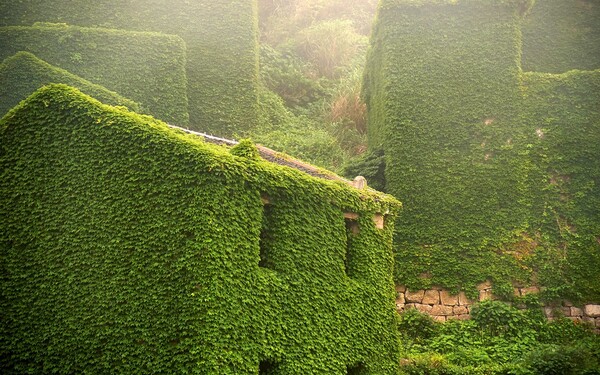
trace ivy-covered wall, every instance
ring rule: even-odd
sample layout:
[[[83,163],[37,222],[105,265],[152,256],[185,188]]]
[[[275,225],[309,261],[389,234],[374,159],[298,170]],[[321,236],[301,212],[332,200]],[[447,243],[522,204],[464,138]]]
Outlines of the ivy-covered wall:
[[[535,139],[526,145],[530,151],[531,162],[536,168],[531,175],[530,187],[534,198],[533,214],[537,248],[534,268],[549,297],[565,297],[586,302],[600,302],[600,141],[600,70],[592,71],[573,71],[563,74],[527,73],[522,76],[525,108],[523,114],[527,131]]]
[[[517,8],[510,4],[471,1],[423,3],[384,1],[380,6],[365,83],[367,104],[369,109],[369,145],[371,149],[382,149],[386,157],[386,191],[403,200],[405,208],[398,221],[397,236],[397,281],[416,290],[438,284],[454,290],[461,288],[471,289],[491,274],[505,282],[519,274],[504,275],[505,270],[519,271],[510,266],[512,259],[496,252],[494,248],[510,241],[526,222],[527,209],[522,204],[527,176],[527,166],[514,159],[514,143],[519,142],[520,133],[511,123],[520,96],[518,70],[519,47],[518,43],[520,15]]]
[[[134,112],[141,112],[138,104],[98,85],[94,84],[57,67],[51,65],[27,52],[20,52],[6,59],[0,65],[0,116],[4,115],[21,101],[25,99],[42,86],[52,83],[63,83],[77,88],[88,95],[93,96],[105,104],[125,106]]]
[[[317,179],[302,172],[260,160],[252,143],[244,142],[232,149],[211,145],[192,135],[168,128],[164,123],[117,108],[106,106],[65,85],[44,86],[0,121],[0,282],[0,367],[3,373],[187,373],[210,374],[396,374],[398,365],[394,304],[392,238],[393,222],[400,205],[394,198],[368,190],[356,190],[343,182]],[[380,229],[376,222],[377,214],[385,215],[385,225]]]
[[[600,69],[600,3],[596,0],[537,0],[531,11],[524,20],[523,29],[523,54],[522,58],[523,70],[528,71],[558,73],[563,73],[573,69],[586,70]]]
[[[257,4],[255,0],[224,0],[202,1],[174,0],[99,0],[91,2],[87,0],[61,0],[49,2],[41,2],[33,0],[8,0],[0,3],[0,25],[30,25],[36,21],[63,22],[76,25],[111,27],[120,29],[150,31],[179,35],[185,40],[187,47],[187,62],[186,66],[190,121],[191,128],[224,136],[243,133],[258,123],[258,54],[257,39],[258,35]],[[132,95],[115,90],[135,100]],[[176,125],[186,125],[180,121]]]
[[[144,111],[163,120],[180,124],[188,123],[185,65],[186,59],[184,42],[178,36],[154,33],[68,26],[64,24],[46,24],[42,23],[32,26],[9,26],[0,28],[0,59],[5,59],[21,51],[26,51],[51,64],[140,103]]]
[[[545,79],[562,84],[539,83],[533,76],[523,75],[520,69],[522,16],[528,12],[529,1],[487,1],[481,0],[427,1],[391,0],[381,2],[372,40],[364,83],[369,115],[369,144],[371,151],[385,154],[386,191],[402,200],[406,206],[396,224],[396,282],[415,290],[439,286],[455,291],[462,289],[473,297],[477,292],[475,285],[488,279],[494,281],[495,294],[511,296],[513,283],[526,284],[543,283],[548,298],[565,297],[600,301],[600,279],[597,264],[600,249],[598,225],[600,221],[596,208],[599,151],[593,140],[600,138],[596,73],[575,73],[571,76]],[[560,194],[549,194],[556,169],[569,181],[570,199],[563,205]],[[577,234],[567,235],[561,217],[565,215],[578,222]],[[568,214],[553,214],[563,206],[569,207]]]

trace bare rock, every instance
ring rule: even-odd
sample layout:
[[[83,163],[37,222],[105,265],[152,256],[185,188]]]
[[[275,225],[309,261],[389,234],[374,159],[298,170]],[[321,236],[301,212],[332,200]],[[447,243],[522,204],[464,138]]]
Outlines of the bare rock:
[[[453,310],[452,306],[436,305],[431,309],[431,314],[435,316],[448,316],[453,315]]]
[[[397,294],[396,303],[399,304],[404,304],[406,303],[405,294],[403,293],[399,293]]]
[[[600,317],[600,305],[594,305],[590,304],[584,306],[584,311],[586,316],[595,318]]]
[[[451,295],[448,291],[444,290],[443,289],[440,293],[440,299],[442,304],[447,306],[451,306],[458,305],[459,303],[459,297],[456,295]]]
[[[423,304],[414,304],[415,308],[421,312],[427,313],[430,314],[433,308],[431,305]]]
[[[423,305],[424,304],[436,305],[440,303],[440,292],[436,290],[426,290],[424,294],[422,301]]]
[[[579,308],[575,307],[569,307],[570,311],[570,316],[577,317],[582,317],[583,315],[583,310]]]
[[[469,314],[469,310],[468,307],[463,305],[464,306],[454,306],[453,309],[453,314],[456,315],[462,315]]]
[[[409,290],[406,290],[405,297],[406,302],[411,303],[422,303],[425,292],[424,290],[420,290],[413,292]]]

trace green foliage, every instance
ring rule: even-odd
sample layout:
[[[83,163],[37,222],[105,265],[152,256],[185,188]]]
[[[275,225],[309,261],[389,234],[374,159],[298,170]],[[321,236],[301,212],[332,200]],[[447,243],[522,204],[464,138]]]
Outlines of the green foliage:
[[[479,329],[484,331],[491,336],[507,335],[516,336],[523,335],[532,329],[538,328],[535,326],[528,326],[528,323],[534,323],[540,321],[530,319],[524,312],[513,307],[503,302],[499,301],[486,300],[481,302],[473,307],[471,311],[472,320]]]
[[[365,177],[370,187],[371,187],[379,191],[385,191],[386,184],[385,181],[385,158],[382,150],[378,151],[369,151],[362,155],[349,161],[349,162],[344,168],[343,173],[347,178],[352,179],[357,176],[361,176]]]
[[[26,98],[39,88],[50,83],[63,83],[77,88],[86,94],[94,97],[106,104],[124,106],[136,112],[140,112],[138,104],[100,86],[87,81],[64,70],[53,66],[41,60],[27,52],[20,52],[4,60],[0,66],[0,115],[4,115],[10,109],[17,105],[20,101]]]
[[[335,85],[332,90],[331,97],[327,104],[327,109],[326,118],[331,124],[332,132],[336,137],[343,148],[348,150],[354,155],[361,155],[366,149],[366,132],[367,110],[366,105],[361,95],[362,74],[364,67],[364,60],[356,66],[348,71]]]
[[[111,45],[111,52],[123,52],[133,48],[139,59],[124,66],[130,69],[149,59],[165,61],[158,72],[148,71],[145,76],[148,84],[156,84],[163,90],[170,90],[187,85],[187,99],[189,103],[189,123],[191,128],[224,136],[245,132],[258,124],[258,89],[257,6],[255,1],[237,0],[190,1],[186,0],[132,0],[128,1],[112,0],[74,0],[36,1],[7,0],[0,3],[0,25],[29,25],[37,21],[64,22],[75,25],[108,27],[127,30],[151,31],[181,36],[186,44],[186,60],[180,59],[182,53],[177,50],[169,51],[157,50],[155,46],[146,44],[136,38],[123,47]],[[137,98],[147,90],[137,87],[134,95],[103,82],[97,81],[65,66],[60,65],[40,54],[34,52],[37,56],[94,82],[99,83],[150,108],[145,101]],[[147,96],[159,103],[186,99],[186,94],[168,95],[171,90]],[[174,113],[168,112],[169,116],[151,111],[150,113],[179,125],[188,124],[187,118],[181,118],[183,111]],[[173,74],[172,80],[164,78],[166,73]],[[183,68],[186,72],[187,80],[180,73]],[[87,59],[86,55],[80,51],[82,58]],[[122,79],[128,77],[124,73]]]
[[[262,41],[276,47],[289,39],[294,39],[299,32],[316,24],[324,21],[341,20],[351,20],[353,26],[358,33],[365,36],[369,35],[378,1],[374,0],[258,0]]]
[[[260,95],[261,125],[253,129],[249,134],[253,140],[275,150],[289,154],[316,165],[334,170],[339,170],[346,161],[346,153],[340,146],[336,138],[305,115],[295,115],[286,108],[281,98],[273,92],[263,88]]]
[[[316,125],[315,132],[331,134],[344,152],[351,157],[364,153],[366,149],[366,106],[360,95],[360,88],[368,35],[377,4],[375,0],[348,1],[332,0],[305,0],[299,1],[259,0],[261,39],[261,73],[266,85],[282,97],[287,107],[297,114],[305,115]],[[339,165],[328,165],[329,168],[338,169]]]
[[[541,282],[549,286],[548,297],[567,297],[575,300],[600,301],[600,278],[597,273],[600,268],[600,196],[600,145],[595,141],[600,133],[600,70],[590,72],[574,71],[559,75],[529,73],[522,75],[526,109],[524,114],[528,120],[528,131],[537,135],[530,145],[530,152],[538,169],[532,177],[536,225],[543,230],[545,243],[540,251],[539,274]]]
[[[261,79],[266,87],[281,97],[284,101],[286,106],[291,109],[305,108],[311,104],[316,102],[324,97],[325,91],[318,80],[317,81],[308,77],[306,73],[307,69],[306,64],[292,54],[284,54],[267,45],[263,44],[260,48],[261,55],[260,66]]]
[[[259,160],[260,156],[257,148],[254,144],[250,139],[243,139],[236,145],[230,150],[231,154],[253,160]]]
[[[403,199],[406,205],[397,227],[397,282],[415,289],[441,284],[449,289],[472,289],[478,283],[492,276],[497,283],[509,283],[514,279],[527,281],[528,272],[512,255],[495,251],[506,243],[517,242],[518,234],[527,224],[527,210],[524,191],[530,167],[517,148],[523,135],[510,124],[520,97],[517,58],[519,54],[518,36],[519,14],[513,6],[464,1],[448,4],[417,4],[406,2],[383,1],[372,39],[372,46],[365,75],[364,94],[369,111],[369,148],[384,150],[386,170],[386,191]]]
[[[393,221],[400,204],[390,196],[353,189],[344,183],[314,178],[296,170],[257,160],[248,140],[233,150],[209,144],[192,135],[171,129],[158,120],[104,105],[62,84],[42,88],[6,115],[0,122],[0,293],[0,368],[3,374],[42,373],[145,373],[253,374],[275,368],[280,373],[344,375],[349,367],[365,374],[397,374],[398,361],[391,248]],[[344,212],[356,212],[360,233],[354,234],[346,229]],[[377,229],[372,218],[376,212],[388,213],[385,229]],[[268,195],[267,207],[260,198]]]
[[[549,374],[594,374],[600,366],[600,336],[596,335],[590,328],[567,319],[561,319],[551,322],[540,316],[540,306],[520,310],[497,301],[485,301],[474,306],[472,311],[473,319],[465,321],[452,320],[442,324],[437,323],[434,330],[425,330],[430,333],[425,337],[418,333],[423,327],[423,321],[429,317],[413,309],[400,314],[404,324],[400,327],[403,347],[401,370],[408,374],[481,374],[526,375]],[[408,313],[413,319],[403,319]]]
[[[526,358],[526,366],[530,369],[537,375],[565,375],[598,374],[600,369],[600,362],[593,360],[590,352],[578,345],[574,346],[558,345],[542,345],[532,351]]]
[[[401,333],[418,342],[419,341],[431,338],[436,332],[439,324],[434,321],[432,317],[415,309],[409,309],[400,314],[398,321],[398,328]]]
[[[355,58],[366,48],[367,42],[367,38],[357,33],[354,28],[350,20],[333,20],[329,21],[324,21],[313,25],[301,31],[293,42],[292,48],[296,51],[296,53],[311,64],[317,76],[323,76],[329,78],[337,78],[342,70],[350,66]]]
[[[582,72],[574,71],[564,75],[524,74],[519,70],[521,18],[529,2],[507,1],[390,1],[382,2],[371,44],[364,80],[364,94],[369,111],[368,134],[370,148],[385,152],[386,192],[403,199],[405,208],[397,223],[397,282],[415,290],[439,284],[448,289],[474,293],[476,284],[487,279],[493,280],[495,291],[504,297],[511,297],[513,282],[528,284],[536,280],[546,288],[545,299],[568,298],[583,301],[600,301],[600,244],[599,157],[600,114],[598,110],[600,87],[598,71]]]
[[[185,65],[185,44],[180,38],[170,35],[70,26],[63,24],[49,24],[41,23],[30,27],[18,26],[0,28],[0,59],[5,59],[21,51],[27,51],[50,64],[63,69],[86,80],[105,87],[137,102],[149,113],[163,120],[183,125],[188,124]]]
[[[525,19],[523,26],[523,49],[522,64],[525,71],[557,73],[563,73],[573,69],[586,70],[600,69],[600,2],[593,0],[537,0],[531,11]]]

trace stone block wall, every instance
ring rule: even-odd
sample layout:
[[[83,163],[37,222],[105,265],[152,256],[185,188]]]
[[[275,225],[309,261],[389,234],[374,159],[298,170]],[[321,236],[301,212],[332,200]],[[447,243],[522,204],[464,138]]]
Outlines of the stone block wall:
[[[396,307],[398,312],[413,308],[430,315],[435,320],[442,322],[454,319],[465,320],[471,317],[470,313],[472,305],[480,301],[495,298],[492,292],[492,285],[489,281],[478,285],[479,296],[477,300],[468,299],[462,291],[458,295],[452,294],[443,288],[435,287],[424,290],[410,290],[403,286],[396,286]],[[579,306],[575,306],[568,301],[564,301],[559,305],[545,306],[544,311],[547,318],[551,320],[561,316],[577,322],[585,322],[591,324],[600,334],[600,305],[590,304]],[[524,296],[528,294],[535,294],[540,292],[540,288],[533,286],[529,287],[514,287],[514,296]]]

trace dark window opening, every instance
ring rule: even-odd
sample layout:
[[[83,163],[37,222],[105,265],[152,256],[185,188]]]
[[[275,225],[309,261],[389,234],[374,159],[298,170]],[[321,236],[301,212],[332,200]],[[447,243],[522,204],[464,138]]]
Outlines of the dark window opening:
[[[263,211],[263,218],[259,241],[259,267],[268,268],[273,268],[272,259],[268,258],[270,257],[269,250],[271,246],[272,240],[272,234],[270,230],[273,217],[273,207],[269,204],[265,204]]]
[[[353,237],[357,235],[360,231],[358,223],[355,219],[346,217],[345,220],[347,240],[346,245],[346,250],[344,260],[345,271],[346,275],[350,277],[352,272],[352,259]]]
[[[278,365],[275,361],[268,359],[264,360],[259,363],[259,375],[276,375],[278,372]]]
[[[347,369],[347,375],[359,375],[366,374],[366,369],[364,365],[365,364],[359,363],[352,366],[348,366]]]

